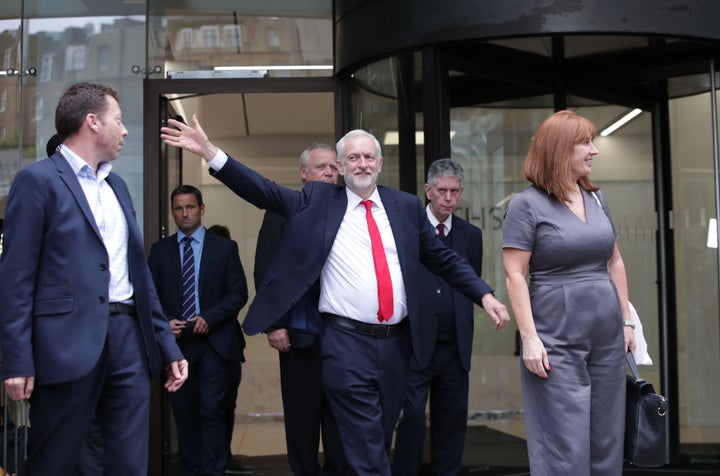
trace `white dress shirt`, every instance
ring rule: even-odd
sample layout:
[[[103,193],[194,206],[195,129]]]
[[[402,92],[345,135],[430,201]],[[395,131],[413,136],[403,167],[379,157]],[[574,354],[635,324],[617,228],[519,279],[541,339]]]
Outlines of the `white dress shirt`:
[[[86,161],[76,154],[66,146],[62,144],[60,151],[76,175],[89,205],[109,256],[110,283],[109,292],[109,302],[120,302],[131,303],[133,295],[133,287],[129,277],[128,258],[128,243],[129,235],[127,223],[121,207],[112,189],[106,180],[112,168],[110,163],[101,163],[96,174]]]
[[[359,203],[363,198],[346,188],[348,203],[346,212],[328,257],[321,272],[321,292],[319,302],[319,311],[338,315],[369,323],[378,324],[378,292],[370,237],[367,224],[365,207]],[[407,299],[394,236],[385,209],[376,188],[369,198],[373,203],[372,212],[381,236],[392,281],[394,306],[393,316],[382,324],[396,324],[407,316]],[[228,159],[227,155],[218,149],[217,154],[207,163],[213,170],[218,171],[225,165]]]
[[[437,225],[440,224],[439,220],[434,216],[430,209],[430,205],[426,205],[426,213],[431,224],[436,229],[436,233],[440,234],[437,229]],[[453,215],[451,213],[446,220],[442,223],[445,227],[444,231],[446,237],[452,228],[452,219]]]
[[[363,198],[346,188],[348,203],[345,215],[321,274],[321,292],[319,304],[319,310],[378,325],[378,299],[377,282],[373,260],[371,242],[367,224],[365,207],[359,203]],[[376,188],[369,198],[373,203],[372,213],[379,229],[391,276],[393,291],[394,311],[392,316],[385,324],[394,324],[400,322],[407,314],[406,294],[394,236],[384,207]]]

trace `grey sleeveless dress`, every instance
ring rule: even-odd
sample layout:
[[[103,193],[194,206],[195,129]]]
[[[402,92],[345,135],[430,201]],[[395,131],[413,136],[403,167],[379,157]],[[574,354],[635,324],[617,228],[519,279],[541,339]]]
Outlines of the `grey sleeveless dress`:
[[[503,248],[515,248],[532,252],[529,265],[531,306],[537,333],[547,350],[551,369],[547,380],[530,373],[521,361],[521,378],[531,474],[535,476],[606,476],[622,475],[625,401],[625,368],[622,320],[617,291],[608,272],[607,264],[613,252],[616,235],[602,194],[583,192],[586,216],[585,223],[562,203],[538,187],[532,186],[511,198],[503,227]]]

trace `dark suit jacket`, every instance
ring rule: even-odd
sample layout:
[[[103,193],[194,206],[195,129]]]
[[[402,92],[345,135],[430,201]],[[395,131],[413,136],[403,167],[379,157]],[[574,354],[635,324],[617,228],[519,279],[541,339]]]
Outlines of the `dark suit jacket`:
[[[2,349],[3,379],[25,376],[36,376],[36,383],[44,385],[75,380],[89,373],[97,362],[105,343],[108,326],[109,258],[93,216],[79,182],[67,161],[59,152],[50,158],[33,164],[20,171],[14,180],[7,203],[3,254],[0,260],[0,342]],[[181,359],[182,355],[166,322],[148,270],[142,238],[136,222],[135,213],[127,186],[119,176],[111,172],[107,179],[123,210],[129,231],[128,262],[143,339],[145,355],[151,374],[156,375],[171,361]]]
[[[219,171],[211,173],[244,199],[258,207],[272,210],[288,218],[283,242],[259,289],[242,326],[249,336],[263,331],[291,309],[319,278],[345,213],[347,198],[345,187],[318,182],[310,182],[299,192],[275,184],[229,157],[227,164]],[[478,277],[466,260],[442,244],[428,220],[425,209],[416,196],[385,187],[378,187],[393,232],[407,295],[407,305],[415,354],[421,354],[418,329],[419,309],[419,278],[422,265],[445,278],[448,283],[478,303],[485,294],[493,290]]]
[[[281,317],[266,330],[286,327],[292,348],[305,348],[312,344],[317,336],[316,333],[308,332],[309,321],[312,321],[319,332],[321,320],[317,307],[319,295],[319,282],[295,304],[289,312]],[[259,233],[256,248],[254,270],[253,274],[256,290],[261,287],[262,281],[277,253],[282,241],[287,220],[278,214],[268,210],[265,214]]]
[[[226,360],[239,361],[243,360],[244,339],[237,320],[238,313],[248,300],[247,284],[239,256],[237,242],[206,231],[203,247],[198,280],[198,292],[200,307],[200,314],[209,326],[208,340],[213,348]],[[182,314],[182,293],[180,253],[176,233],[169,237],[161,240],[152,245],[149,260],[150,271],[164,309],[169,318],[179,319]]]
[[[423,275],[421,279],[420,306],[423,317],[420,321],[420,348],[424,350],[418,361],[422,369],[429,364],[434,350],[438,332],[438,320],[436,316],[438,312],[438,301],[436,292],[443,279],[423,269]],[[452,228],[450,232],[451,242],[450,247],[467,259],[477,275],[481,276],[482,264],[482,233],[480,229],[464,220],[454,215],[452,221]],[[459,350],[461,362],[466,371],[470,370],[474,324],[474,311],[473,302],[456,290],[452,294],[457,343]]]

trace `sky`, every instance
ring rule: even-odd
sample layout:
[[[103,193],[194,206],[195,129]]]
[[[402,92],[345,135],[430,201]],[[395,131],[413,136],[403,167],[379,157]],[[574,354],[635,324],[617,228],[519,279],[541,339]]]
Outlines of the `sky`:
[[[69,26],[74,26],[83,27],[88,24],[92,24],[97,33],[101,24],[112,24],[115,20],[124,17],[112,16],[105,17],[73,17],[32,19],[28,20],[28,34],[34,34],[41,31],[50,32],[59,32],[63,31]],[[11,20],[0,20],[0,32],[9,31],[17,31],[20,26],[20,19],[13,19]],[[144,16],[129,17],[140,21],[146,21]]]

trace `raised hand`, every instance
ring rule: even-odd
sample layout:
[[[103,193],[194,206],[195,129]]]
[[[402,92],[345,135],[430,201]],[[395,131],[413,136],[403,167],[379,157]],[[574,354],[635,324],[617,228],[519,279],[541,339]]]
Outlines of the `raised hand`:
[[[207,161],[211,160],[217,152],[218,148],[211,143],[201,126],[195,114],[191,117],[192,123],[192,127],[173,119],[168,119],[168,126],[161,128],[161,139],[168,145],[184,149],[202,157]]]

